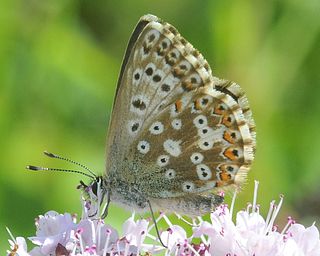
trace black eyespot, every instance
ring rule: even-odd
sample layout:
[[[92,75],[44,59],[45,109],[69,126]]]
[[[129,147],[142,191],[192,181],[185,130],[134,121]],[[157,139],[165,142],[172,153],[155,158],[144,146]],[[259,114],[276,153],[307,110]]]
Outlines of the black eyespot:
[[[170,86],[167,84],[162,84],[161,87],[162,91],[167,92],[171,91],[170,90]]]
[[[198,119],[199,124],[203,124],[204,122],[204,120],[200,118],[199,121]]]
[[[157,75],[154,75],[153,78],[154,83],[155,82],[159,82],[161,80],[161,76]]]
[[[197,83],[197,79],[195,77],[191,77],[190,81],[192,81],[190,82],[194,84]]]
[[[227,166],[227,171],[232,172],[234,171],[234,168],[231,166]]]
[[[140,77],[140,74],[138,73],[137,72],[134,76],[134,77],[137,81]]]
[[[167,42],[163,41],[162,44],[163,49],[166,49],[168,45]]]
[[[187,66],[183,64],[181,64],[180,67],[181,69],[186,70],[187,70]]]
[[[209,176],[208,175],[208,173],[206,172],[202,172],[202,176],[205,177]]]
[[[194,159],[197,160],[200,158],[197,156],[196,155]]]
[[[159,160],[163,163],[167,162],[166,161],[166,159],[164,158],[162,158]]]
[[[205,146],[209,146],[209,143],[207,141],[202,144]]]
[[[139,123],[134,123],[131,128],[131,129],[133,132],[136,131],[139,127]]]
[[[149,37],[149,42],[151,42],[155,39],[155,35],[153,34],[152,33]]]
[[[190,185],[186,185],[186,189],[188,190],[192,187]]]
[[[141,110],[142,110],[146,109],[146,105],[142,100],[138,99],[132,102],[132,104],[133,106]]]
[[[205,105],[208,103],[208,99],[207,98],[203,98],[202,100],[202,104]]]
[[[148,76],[151,76],[153,73],[153,69],[150,67],[145,70],[147,71],[145,71]]]
[[[202,130],[203,134],[205,134],[209,131],[206,129],[204,129]]]
[[[154,129],[155,130],[159,131],[157,130],[159,130],[159,126],[155,126]]]
[[[145,149],[146,148],[145,145],[141,145],[141,149]]]
[[[239,155],[239,154],[238,150],[234,149],[232,151],[233,155],[238,157]]]

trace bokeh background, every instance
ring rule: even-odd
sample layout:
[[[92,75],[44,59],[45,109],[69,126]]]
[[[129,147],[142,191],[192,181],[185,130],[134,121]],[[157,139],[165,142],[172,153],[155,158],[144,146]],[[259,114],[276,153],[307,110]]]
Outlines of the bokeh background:
[[[202,52],[210,64],[216,76],[238,82],[247,93],[257,126],[257,156],[247,183],[237,201],[237,209],[244,208],[252,196],[254,179],[260,181],[259,199],[262,213],[266,214],[271,200],[279,198],[279,194],[285,194],[285,202],[277,222],[282,226],[289,214],[307,226],[320,217],[320,156],[318,148],[320,144],[320,0],[278,0],[264,1],[260,0],[216,1],[203,0],[121,1],[86,1],[66,0],[55,1],[33,0],[1,0],[0,5],[0,206],[0,252],[8,248],[6,226],[17,236],[32,236],[35,231],[33,218],[48,211],[80,213],[79,192],[75,189],[81,177],[69,174],[28,172],[23,168],[28,164],[68,168],[72,166],[60,161],[46,158],[41,151],[47,150],[78,160],[100,173],[104,172],[105,143],[108,121],[119,70],[128,39],[140,16],[147,13],[155,14],[178,28],[181,34]],[[122,221],[131,214],[113,205],[107,221],[120,228]]]

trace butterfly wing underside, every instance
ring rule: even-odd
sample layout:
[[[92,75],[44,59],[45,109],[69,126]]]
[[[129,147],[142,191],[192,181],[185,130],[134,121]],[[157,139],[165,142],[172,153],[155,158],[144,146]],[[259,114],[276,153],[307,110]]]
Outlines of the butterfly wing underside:
[[[243,182],[253,159],[255,144],[255,137],[254,124],[246,97],[240,87],[235,83],[213,77],[209,65],[200,53],[178,33],[174,27],[151,15],[146,15],[141,18],[131,37],[120,73],[112,115],[107,144],[107,171],[124,175],[132,172],[143,193],[150,197],[157,198],[177,197],[190,193],[205,193],[219,187],[226,187]]]

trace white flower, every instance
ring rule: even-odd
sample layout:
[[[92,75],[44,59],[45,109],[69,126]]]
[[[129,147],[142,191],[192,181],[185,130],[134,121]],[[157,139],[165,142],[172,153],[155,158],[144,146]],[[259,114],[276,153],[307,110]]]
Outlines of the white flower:
[[[11,240],[9,239],[8,241],[10,245],[10,250],[7,250],[8,255],[10,255],[11,252],[13,256],[14,254],[12,253],[16,253],[16,255],[22,256],[30,256],[27,251],[27,245],[25,240],[26,239],[22,237],[18,237],[14,238],[9,229],[7,227],[7,230],[11,238]]]
[[[134,214],[124,222],[122,235],[118,235],[117,231],[109,225],[105,224],[99,217],[103,209],[100,205],[101,194],[90,191],[91,187],[85,187],[88,191],[86,199],[83,199],[83,208],[82,219],[77,223],[70,214],[61,214],[51,211],[38,218],[36,222],[37,229],[36,236],[29,238],[36,246],[28,253],[25,239],[20,237],[14,238],[10,232],[10,249],[8,253],[15,253],[20,256],[47,256],[51,255],[80,256],[99,256],[110,255],[119,256],[140,255],[144,253],[167,255],[196,256],[286,256],[311,256],[320,255],[320,248],[319,231],[314,224],[307,228],[300,224],[296,224],[292,218],[288,216],[288,222],[282,231],[278,231],[275,221],[283,202],[282,195],[277,206],[274,201],[270,203],[270,208],[267,217],[263,218],[260,214],[257,200],[258,182],[256,182],[254,194],[253,203],[248,205],[246,209],[238,212],[233,222],[233,211],[236,195],[234,195],[230,208],[225,204],[220,205],[215,211],[210,214],[210,221],[205,221],[200,217],[190,222],[177,215],[180,220],[189,224],[192,228],[192,233],[188,232],[181,226],[171,223],[170,219],[163,213],[156,219],[156,223],[163,219],[167,224],[167,229],[160,233],[161,240],[165,247],[160,243],[159,238],[152,233],[156,224],[143,219],[136,219]]]
[[[75,229],[77,225],[73,221],[71,215],[67,213],[63,215],[58,213],[54,211],[48,211],[44,216],[40,215],[36,222],[37,231],[36,232],[36,236],[29,238],[33,243],[41,247],[41,252],[45,255],[52,253],[54,253],[56,248],[58,244],[66,245],[66,244],[70,238],[71,231]]]

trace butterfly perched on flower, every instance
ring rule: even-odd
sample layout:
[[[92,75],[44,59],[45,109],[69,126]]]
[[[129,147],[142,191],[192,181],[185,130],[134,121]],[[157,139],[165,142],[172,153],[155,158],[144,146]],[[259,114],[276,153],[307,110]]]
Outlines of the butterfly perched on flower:
[[[144,15],[139,21],[129,41],[119,76],[107,140],[106,172],[103,176],[95,178],[91,185],[99,188],[108,199],[135,210],[149,210],[150,205],[155,209],[190,215],[201,215],[211,211],[222,202],[223,198],[217,191],[239,187],[244,182],[253,160],[255,147],[255,126],[246,96],[238,84],[213,76],[210,67],[204,58],[187,40],[183,38],[173,26],[152,15]]]
[[[223,80],[213,76],[209,65],[202,55],[169,24],[152,15],[145,15],[139,21],[129,41],[119,76],[108,135],[107,146],[106,172],[102,181],[103,190],[110,195],[111,200],[131,208],[143,210],[148,209],[148,200],[155,209],[174,211],[189,215],[199,215],[209,212],[224,200],[216,192],[220,189],[239,186],[245,179],[254,157],[255,139],[255,126],[246,96],[240,87],[234,82]]]

